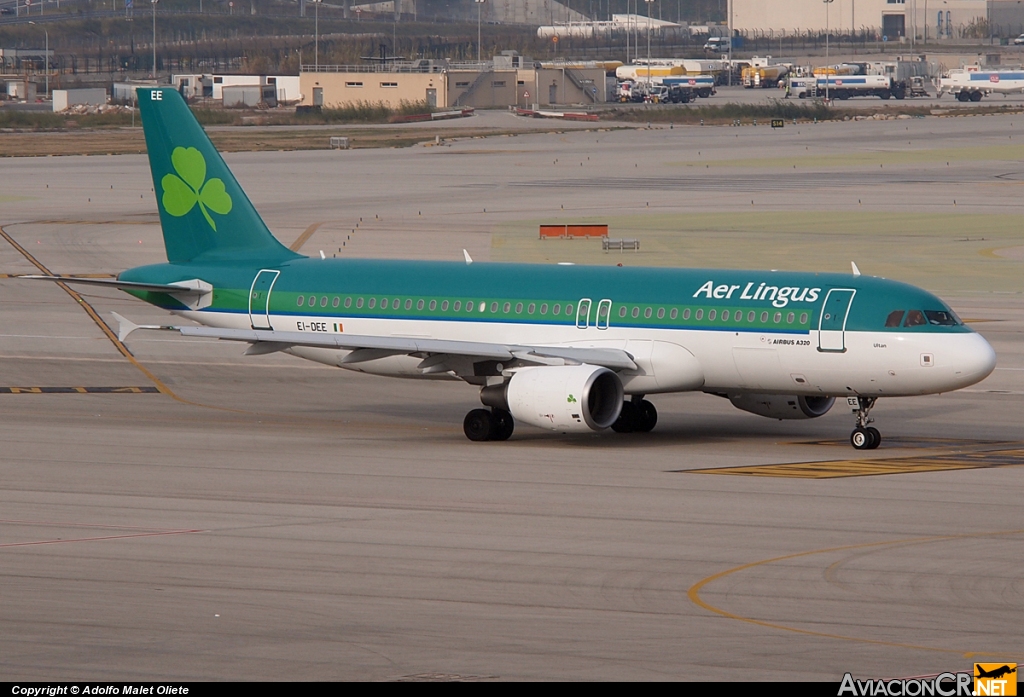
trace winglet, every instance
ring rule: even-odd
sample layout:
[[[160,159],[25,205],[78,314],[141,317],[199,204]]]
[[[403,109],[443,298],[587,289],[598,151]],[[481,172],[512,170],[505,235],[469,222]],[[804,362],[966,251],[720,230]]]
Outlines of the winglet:
[[[178,330],[178,327],[169,325],[138,325],[115,312],[111,312],[111,314],[118,324],[118,341],[123,342],[132,333],[138,329],[155,330]]]
[[[110,313],[118,324],[118,340],[123,343],[131,333],[140,328],[141,327],[115,312]]]
[[[473,263],[473,260],[470,255],[466,249],[463,249],[463,251],[466,263],[468,265]]]
[[[860,276],[861,274],[860,270],[855,262],[851,261],[852,271],[853,275],[856,276]]]

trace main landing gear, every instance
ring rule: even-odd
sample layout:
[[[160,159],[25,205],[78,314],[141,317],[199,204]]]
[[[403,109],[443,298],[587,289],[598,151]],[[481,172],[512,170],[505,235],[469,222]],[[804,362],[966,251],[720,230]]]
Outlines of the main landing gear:
[[[644,432],[650,432],[656,425],[658,416],[654,405],[643,398],[643,395],[634,395],[629,401],[625,401],[619,416],[610,428],[619,433]]]
[[[853,431],[850,438],[852,446],[859,450],[867,450],[876,449],[881,441],[880,432],[875,428],[868,425],[874,421],[868,415],[875,403],[877,398],[860,396],[858,398],[857,421],[857,426]]]
[[[514,419],[508,411],[497,408],[491,409],[474,409],[467,414],[464,420],[464,433],[472,441],[503,441],[508,439],[514,431]]]

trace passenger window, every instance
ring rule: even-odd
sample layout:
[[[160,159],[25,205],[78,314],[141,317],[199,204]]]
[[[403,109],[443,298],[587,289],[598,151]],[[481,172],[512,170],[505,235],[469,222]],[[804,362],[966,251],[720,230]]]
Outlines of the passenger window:
[[[320,302],[320,306],[322,307],[326,307],[328,303],[328,299],[327,296],[322,296]]]
[[[528,307],[527,313],[531,315],[535,313],[536,307],[535,303],[530,303]]]
[[[619,310],[619,316],[620,318],[624,318],[627,314],[627,310],[626,306],[622,306]]]
[[[570,315],[574,314],[573,313],[573,307],[571,304],[567,304],[565,310],[565,314]]]
[[[546,315],[548,310],[548,306],[546,303],[542,303],[540,307],[540,314],[542,315]]]
[[[297,297],[297,306],[302,307],[305,299],[303,295],[301,295]]]
[[[899,327],[903,319],[905,312],[904,310],[895,310],[888,314],[884,327]]]
[[[639,317],[639,311],[640,313],[639,307],[635,306],[634,306],[632,310],[631,315],[634,319]]]
[[[648,307],[647,307],[644,312],[644,317],[649,319],[652,315],[652,308]]]
[[[437,307],[437,301],[435,300],[431,300],[428,307],[431,312],[435,311]],[[447,306],[447,304],[446,303],[445,306],[445,310]]]
[[[794,321],[795,317],[795,313],[791,312],[787,313],[786,323],[791,325]]]
[[[552,308],[552,314],[557,316],[560,312],[560,304],[554,304]]]
[[[509,313],[511,309],[511,304],[507,302],[503,304],[503,313]]]
[[[657,315],[658,319],[663,319],[665,316],[665,309],[663,308],[659,308]]]
[[[492,302],[490,308],[491,313],[496,313],[498,310],[498,303],[496,302]]]
[[[691,309],[687,308],[683,310],[682,316],[684,320],[689,320],[689,319],[691,315]]]
[[[678,310],[677,308],[673,308],[670,313],[670,319],[674,320],[677,319],[678,315]]]
[[[722,321],[724,322],[728,321],[730,316],[730,312],[727,310],[723,310],[722,313]]]
[[[374,309],[376,304],[376,299],[374,298],[370,298],[368,304],[368,308],[370,309]]]
[[[392,303],[392,309],[399,309],[401,304],[401,301],[397,298],[395,298]],[[410,306],[411,305],[411,301],[409,301]]]
[[[310,296],[308,300],[308,305],[311,307],[315,307],[316,303],[316,296]]]
[[[743,312],[741,311],[735,311],[734,317],[734,321],[740,324],[743,320]]]
[[[808,319],[808,314],[805,312],[800,314],[800,324],[802,325],[807,323]]]
[[[774,315],[773,319],[776,324],[780,323],[782,318],[782,313],[777,311]]]
[[[709,311],[708,317],[709,321],[712,321],[716,319],[717,311],[713,309]]]
[[[362,308],[364,304],[364,298],[360,297],[359,297],[356,302],[356,307],[358,308]]]
[[[388,308],[389,304],[389,300],[386,298],[382,298],[380,302],[380,306],[382,310],[386,310]]]
[[[412,306],[412,300],[408,298],[405,302],[405,308],[406,310],[410,310]],[[420,309],[422,309],[422,301],[420,301]]]
[[[421,299],[417,301],[417,310],[421,312],[424,308],[425,304],[424,300]]]
[[[922,326],[926,324],[927,322],[925,318],[924,313],[918,310],[912,310],[907,313],[907,316],[904,325],[906,327]]]
[[[751,323],[755,321],[756,315],[755,311],[749,311],[747,317],[747,322]]]
[[[344,306],[346,309],[351,308],[352,302],[352,298],[350,297],[346,297],[345,301]]]
[[[703,309],[698,309],[695,314],[695,319],[698,320],[702,320],[703,318]]]
[[[521,314],[523,310],[523,302],[522,304],[521,302],[516,304],[516,308],[515,310],[516,314]]]
[[[474,301],[467,301],[466,306],[466,311],[468,312],[472,312],[474,303],[472,302]],[[455,304],[458,305],[458,303]]]
[[[768,320],[769,313],[767,311],[763,311],[760,317],[760,321],[765,324]]]
[[[336,308],[339,307],[340,302],[340,298],[336,296],[335,296],[332,301],[332,307]]]

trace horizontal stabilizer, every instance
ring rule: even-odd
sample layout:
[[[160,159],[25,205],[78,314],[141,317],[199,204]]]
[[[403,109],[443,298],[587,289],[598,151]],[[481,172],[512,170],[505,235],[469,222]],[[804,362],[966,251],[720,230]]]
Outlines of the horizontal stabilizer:
[[[147,291],[174,294],[203,294],[212,291],[212,286],[198,279],[172,284],[157,284],[132,282],[109,278],[80,278],[56,276],[32,275],[19,276],[19,278],[31,280],[44,280],[48,281],[99,286],[123,290]]]

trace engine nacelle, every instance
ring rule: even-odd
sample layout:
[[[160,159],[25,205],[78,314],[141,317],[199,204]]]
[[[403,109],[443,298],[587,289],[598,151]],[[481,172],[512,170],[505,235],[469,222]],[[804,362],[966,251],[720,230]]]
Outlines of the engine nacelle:
[[[739,409],[769,418],[780,419],[807,419],[820,417],[829,411],[835,401],[835,397],[825,396],[810,396],[776,395],[743,393],[741,394],[729,394],[728,396],[733,405]]]
[[[585,364],[576,366],[540,366],[520,369],[503,385],[486,387],[481,392],[481,399],[485,405],[507,409],[517,421],[555,431],[582,432],[607,428],[616,421],[622,408],[624,394],[622,384],[617,374],[606,368]]]

